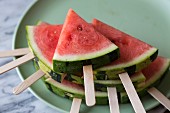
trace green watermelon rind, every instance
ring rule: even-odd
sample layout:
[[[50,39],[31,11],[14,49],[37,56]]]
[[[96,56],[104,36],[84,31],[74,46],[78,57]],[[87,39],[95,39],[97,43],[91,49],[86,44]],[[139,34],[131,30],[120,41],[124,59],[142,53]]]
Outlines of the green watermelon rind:
[[[83,72],[83,66],[86,65],[92,65],[93,69],[96,69],[115,60],[119,58],[119,48],[115,47],[110,47],[106,48],[101,51],[96,53],[96,57],[94,53],[91,54],[91,58],[93,59],[85,59],[85,55],[81,55],[82,59],[80,59],[76,61],[67,61],[67,59],[64,63],[64,61],[58,61],[60,60],[53,59],[53,70],[56,72],[67,73],[74,74],[78,74]],[[56,55],[55,53],[54,57],[55,59],[55,54]],[[72,56],[67,57],[69,58]],[[100,52],[100,56],[99,54]],[[90,57],[90,54],[89,55]]]
[[[35,42],[34,37],[34,31],[33,31],[35,27],[36,26],[26,26],[27,36],[26,36],[28,41],[28,45],[30,49],[32,52],[33,53],[34,53],[37,58],[38,56],[38,59],[42,62],[49,68],[52,70],[53,68],[52,67],[52,63],[49,62],[44,56],[39,48]],[[42,23],[43,22],[38,22],[38,24]]]
[[[85,97],[84,95],[84,91],[82,90],[72,88],[74,87],[68,86],[70,87],[66,86],[65,86],[58,82],[50,78],[47,78],[45,81],[47,85],[47,88],[54,93],[58,95],[69,99],[78,98],[83,98],[83,101]],[[108,99],[107,92],[98,92],[100,91],[96,92],[96,98],[97,104],[102,104],[100,105],[108,104]],[[165,74],[168,69],[170,60],[167,60],[166,66],[165,64],[164,67],[164,72],[163,70],[159,72],[160,76],[155,78],[158,78],[153,81],[155,82],[150,85],[154,86],[156,83],[157,85],[156,80],[158,83],[159,79],[161,81],[162,76],[165,75]],[[119,99],[120,103],[126,103],[128,102],[128,98],[125,92],[120,92],[122,93],[118,93],[120,94],[120,98]],[[147,85],[145,88],[141,88],[137,89],[138,92],[140,96],[144,96],[145,93],[146,95],[146,91],[148,87]]]
[[[107,45],[109,46],[102,49],[103,50],[94,51],[90,53],[82,54],[81,55],[79,54],[62,55],[62,57],[60,54],[54,53],[53,61],[54,60],[64,62],[65,62],[69,61],[67,62],[82,61],[92,59],[93,59],[104,56],[105,55],[111,53],[119,48],[114,44],[109,44],[111,45]]]
[[[168,69],[170,64],[170,59],[166,59],[166,63],[164,64],[162,68],[159,72],[160,73],[157,72],[154,76],[154,78],[148,80],[147,83],[143,84],[142,83],[137,85],[139,86],[137,87],[142,87],[145,88],[151,86],[149,85],[154,83],[154,82],[162,77],[162,75],[164,75]],[[145,86],[146,87],[144,87],[144,86]]]
[[[78,98],[83,99],[84,101],[85,97],[85,93],[84,90],[80,90],[79,88],[79,90],[75,89],[72,87],[66,86],[58,82],[57,82],[54,80],[50,78],[46,79],[45,82],[49,85],[48,88],[54,93],[58,95],[69,99]],[[104,104],[108,104],[108,97],[106,92],[97,92],[96,90],[95,94],[96,98],[96,104],[102,105]],[[49,88],[50,87],[52,88]]]
[[[52,74],[52,70],[51,70],[47,67],[40,61],[38,61],[39,68],[42,70],[43,70],[44,73],[46,73],[46,75],[51,76],[51,78],[58,82],[61,82],[64,78],[65,76],[65,80],[67,80],[74,83],[84,85],[83,78],[78,76],[73,75],[69,75],[68,77],[68,74],[60,73],[54,74],[54,71]],[[94,80],[95,89],[101,91],[107,91],[107,87],[112,87],[112,86],[116,87],[118,92],[120,92],[124,91],[124,88],[121,81],[119,80],[121,79],[116,79],[118,80]],[[134,85],[136,88],[140,88],[141,87],[137,87],[139,83],[140,84],[141,83],[142,84],[145,80],[146,79],[144,75],[140,72],[135,76],[131,76],[131,79],[134,84]],[[60,77],[57,77],[58,76]]]
[[[137,87],[140,87],[137,89],[137,93],[140,95],[138,96],[145,96],[143,95],[147,94],[147,89],[148,89],[157,85],[160,83],[164,76],[165,74],[166,76],[166,74],[169,69],[170,63],[170,59],[165,59],[167,60],[163,62],[165,62],[161,70],[155,74],[153,78],[149,79],[146,83],[145,81],[145,84],[141,83],[137,84]],[[129,100],[126,92],[121,92],[120,95],[120,102],[123,103],[127,103]]]
[[[96,75],[97,74],[101,72],[106,74],[108,76],[112,76],[124,72],[128,72],[130,75],[135,73],[136,72],[137,72],[146,67],[152,62],[155,60],[158,54],[158,49],[153,47],[151,48],[142,55],[136,58],[131,61],[130,61],[127,63],[122,63],[115,66],[110,65],[104,66],[95,70]]]

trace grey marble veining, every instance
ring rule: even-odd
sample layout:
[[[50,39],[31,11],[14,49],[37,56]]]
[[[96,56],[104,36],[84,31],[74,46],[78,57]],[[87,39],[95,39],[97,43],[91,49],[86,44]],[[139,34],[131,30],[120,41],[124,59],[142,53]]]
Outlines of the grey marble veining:
[[[12,88],[19,84],[21,81],[17,74],[15,69],[1,75],[0,76],[0,113],[60,113],[45,104],[34,96],[28,90],[24,92],[17,96],[12,94]],[[12,40],[14,31],[17,24],[22,15],[31,2],[35,1],[33,0],[0,0],[0,51],[7,50],[11,50],[12,48]],[[0,66],[1,66],[13,60],[11,59],[13,58],[0,58]]]
[[[28,90],[23,92],[22,94],[18,95],[17,96],[12,94],[12,88],[19,84],[21,81],[18,76],[15,69],[1,75],[0,76],[0,113],[59,113],[59,112],[49,107],[41,101],[39,100],[31,94]],[[34,1],[35,0],[0,0],[0,51],[5,50],[11,50],[12,46],[12,41],[14,30],[20,18],[24,12],[27,7],[28,7],[30,3]],[[162,113],[166,110],[161,106],[160,106],[155,109],[149,112],[150,113]],[[12,58],[0,58],[0,67],[8,62],[12,61]]]

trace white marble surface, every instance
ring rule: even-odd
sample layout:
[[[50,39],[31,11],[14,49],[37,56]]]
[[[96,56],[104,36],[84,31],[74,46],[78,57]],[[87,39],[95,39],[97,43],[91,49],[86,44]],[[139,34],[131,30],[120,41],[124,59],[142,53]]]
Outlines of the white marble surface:
[[[12,94],[12,88],[21,82],[21,81],[16,72],[14,69],[10,71],[1,75],[0,76],[0,113],[60,113],[55,110],[49,107],[41,101],[39,100],[31,94],[28,90],[17,96]],[[12,41],[14,30],[20,17],[21,17],[24,11],[30,3],[34,1],[35,0],[0,0],[0,51],[5,50],[11,50],[12,46]],[[162,113],[166,110],[161,106],[160,106],[155,109],[147,113]],[[12,58],[0,58],[0,66],[1,66],[8,62],[12,61]]]
[[[60,113],[45,104],[34,96],[28,90],[23,92],[22,94],[18,95],[17,96],[12,94],[12,88],[21,82],[21,81],[17,74],[15,69],[1,75],[0,76],[0,113]],[[12,46],[12,41],[14,30],[17,24],[17,23],[27,7],[33,0],[0,0],[0,51],[5,50],[11,50]],[[12,58],[0,58],[0,66],[1,66],[6,63],[12,61]]]

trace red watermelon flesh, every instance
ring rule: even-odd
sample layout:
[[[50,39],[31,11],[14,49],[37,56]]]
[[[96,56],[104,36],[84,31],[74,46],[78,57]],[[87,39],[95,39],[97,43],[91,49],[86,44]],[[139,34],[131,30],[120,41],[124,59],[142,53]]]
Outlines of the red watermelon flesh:
[[[110,45],[113,45],[113,43],[98,32],[97,32],[91,24],[89,24],[77,14],[71,9],[68,12],[66,19],[64,23],[63,28],[61,32],[60,38],[55,52],[56,56],[56,57],[70,55],[77,55],[81,54],[81,55],[98,51],[104,48],[106,48]],[[105,43],[100,43],[103,42]],[[55,57],[54,59],[56,59]]]
[[[162,77],[168,68],[170,64],[170,59],[160,56],[158,56],[153,62],[141,71],[144,75],[146,79],[145,83],[142,83],[138,84],[138,87],[141,87],[143,89],[148,87],[153,84]]]
[[[105,36],[118,46],[120,50],[120,58],[112,63],[116,65],[118,64],[125,63],[131,61],[135,58],[136,58],[141,55],[145,52],[152,48],[153,47],[148,44],[143,42],[125,33],[102,22],[96,19],[94,19],[92,23],[95,28],[96,29]]]
[[[52,63],[52,59],[54,54],[55,49],[57,45],[60,34],[62,27],[62,25],[52,25],[43,23],[41,24],[36,27],[35,27],[34,31],[34,35],[35,41],[38,47],[46,59],[48,59],[49,62]]]
[[[81,85],[71,82],[67,80],[63,80],[61,83],[61,84],[71,88],[74,88],[78,90],[84,90],[84,87]]]
[[[169,59],[159,56],[154,60],[156,61],[154,61],[147,67],[142,70],[142,72],[145,76],[146,77],[146,81],[151,80],[149,79],[153,77],[151,76],[158,74],[158,76],[161,71],[165,71],[166,69],[164,69],[165,67],[167,68],[167,65],[169,65]],[[162,70],[163,68],[164,70]]]

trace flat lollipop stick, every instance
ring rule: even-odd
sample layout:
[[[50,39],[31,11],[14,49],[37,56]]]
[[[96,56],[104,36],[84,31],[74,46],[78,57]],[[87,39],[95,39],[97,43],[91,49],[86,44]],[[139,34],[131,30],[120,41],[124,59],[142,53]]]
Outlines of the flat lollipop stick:
[[[141,100],[140,100],[136,91],[128,74],[129,73],[121,73],[123,74],[119,74],[119,76],[126,91],[132,105],[136,113],[146,113],[146,112],[141,102]]]
[[[43,76],[46,74],[41,70],[39,70],[30,76],[25,80],[13,89],[13,93],[16,94],[16,95],[21,93],[22,92],[34,83],[38,80]]]
[[[118,100],[116,88],[114,87],[107,87],[108,96],[109,100],[110,112],[111,113],[120,113],[119,108]]]
[[[149,89],[148,92],[150,95],[151,95],[157,100],[170,111],[170,100],[165,96],[158,90],[154,87],[153,87]]]
[[[74,98],[72,104],[71,108],[70,113],[79,113],[79,111],[82,99]]]
[[[83,66],[84,80],[85,94],[85,98],[87,106],[91,106],[95,105],[96,102],[95,97],[94,83],[93,76],[92,65],[86,65],[88,66]]]
[[[31,52],[29,53],[28,54],[21,57],[13,61],[11,61],[11,62],[4,65],[0,67],[0,74],[1,74],[10,70],[28,61],[34,58],[35,57]]]
[[[30,52],[29,48],[23,48],[19,49],[12,50],[4,51],[0,51],[0,59],[2,57],[6,57],[17,56],[21,56],[29,53]]]

